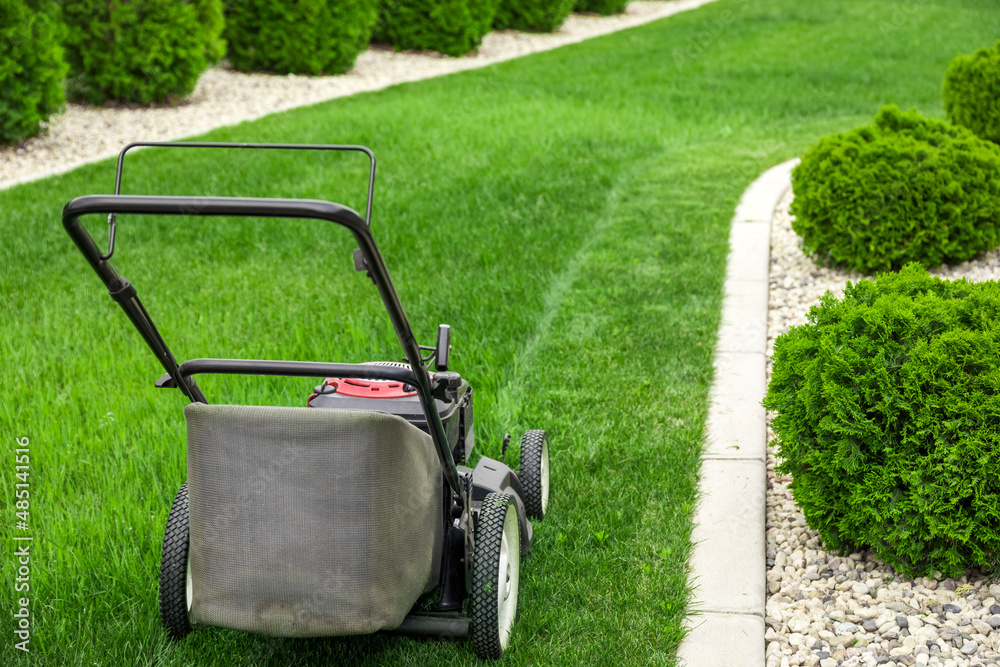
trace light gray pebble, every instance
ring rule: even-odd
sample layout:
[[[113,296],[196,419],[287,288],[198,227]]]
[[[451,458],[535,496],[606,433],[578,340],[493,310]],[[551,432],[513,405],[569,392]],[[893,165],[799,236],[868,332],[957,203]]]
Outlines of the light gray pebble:
[[[961,651],[963,654],[971,656],[979,649],[978,644],[974,641],[968,641],[961,647]]]
[[[846,622],[840,624],[836,626],[835,633],[837,636],[852,634],[856,633],[859,628],[854,623]]]

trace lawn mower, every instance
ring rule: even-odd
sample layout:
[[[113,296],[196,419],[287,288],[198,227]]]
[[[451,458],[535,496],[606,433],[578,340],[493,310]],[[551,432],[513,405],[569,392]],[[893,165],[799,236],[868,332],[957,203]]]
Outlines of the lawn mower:
[[[458,639],[471,636],[478,657],[497,660],[509,645],[518,602],[520,564],[532,546],[531,518],[542,519],[549,502],[549,443],[545,430],[528,430],[521,439],[519,471],[505,464],[509,435],[503,441],[504,462],[482,457],[470,468],[474,448],[473,390],[463,377],[449,368],[451,329],[441,324],[433,347],[417,343],[370,229],[376,158],[367,147],[340,145],[177,143],[138,142],[126,146],[119,154],[114,195],[86,195],[71,200],[63,210],[63,226],[165,369],[156,387],[179,390],[190,402],[184,409],[187,428],[187,476],[169,512],[162,551],[159,598],[161,620],[170,638],[180,639],[201,625],[283,637],[344,636],[388,631]],[[139,299],[136,288],[111,266],[118,216],[155,215],[313,219],[346,227],[355,238],[354,267],[368,275],[388,312],[406,362],[329,363],[316,361],[200,359],[177,362]],[[137,147],[247,150],[352,151],[366,154],[370,164],[365,218],[345,205],[313,199],[122,195],[121,186],[125,154]],[[204,373],[322,378],[302,407],[209,404],[193,377]],[[108,215],[109,249],[103,253],[79,220],[88,214]]]

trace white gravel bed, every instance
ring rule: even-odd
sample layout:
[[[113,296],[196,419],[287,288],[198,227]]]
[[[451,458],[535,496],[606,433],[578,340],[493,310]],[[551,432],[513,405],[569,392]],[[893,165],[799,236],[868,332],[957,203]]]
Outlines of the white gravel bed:
[[[573,14],[555,34],[537,34],[503,31],[489,33],[477,53],[457,59],[426,52],[394,52],[385,48],[373,48],[361,54],[352,70],[343,75],[314,77],[289,75],[246,74],[216,66],[203,74],[191,96],[176,107],[98,108],[71,102],[64,113],[52,118],[44,135],[24,141],[16,147],[0,148],[0,188],[68,171],[86,163],[116,155],[124,145],[133,141],[159,141],[176,140],[273,113],[352,94],[479,67],[546,50],[642,24],[705,4],[713,0],[632,1],[624,14],[609,17]]]
[[[1000,583],[970,572],[958,579],[906,578],[865,552],[842,557],[824,550],[816,531],[809,530],[787,487],[788,477],[775,477],[775,450],[768,446],[768,476],[766,542],[768,596],[765,611],[766,667],[814,666],[935,665],[958,667],[1000,664]],[[772,221],[769,308],[769,356],[773,351],[773,339],[791,326],[806,323],[805,314],[828,289],[840,296],[847,280],[855,281],[863,276],[819,267],[802,253],[791,227],[790,194],[778,206]],[[933,272],[946,278],[966,276],[973,280],[1000,279],[1000,253],[993,251],[976,260]]]

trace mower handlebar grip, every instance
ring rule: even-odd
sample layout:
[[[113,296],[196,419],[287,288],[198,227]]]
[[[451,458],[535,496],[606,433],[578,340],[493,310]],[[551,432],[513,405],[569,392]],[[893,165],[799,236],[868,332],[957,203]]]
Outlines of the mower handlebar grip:
[[[193,359],[179,365],[180,374],[186,377],[199,373],[220,374],[263,375],[296,377],[338,377],[375,379],[416,384],[417,380],[413,371],[407,367],[341,363],[309,362],[274,360],[197,359]]]
[[[348,228],[353,232],[367,234],[368,229],[363,218],[351,208],[331,202],[311,199],[258,198],[242,197],[149,196],[143,195],[86,195],[74,199],[65,206],[62,217],[64,225],[68,228],[75,219],[83,215],[96,213],[186,215],[321,219],[337,223]]]

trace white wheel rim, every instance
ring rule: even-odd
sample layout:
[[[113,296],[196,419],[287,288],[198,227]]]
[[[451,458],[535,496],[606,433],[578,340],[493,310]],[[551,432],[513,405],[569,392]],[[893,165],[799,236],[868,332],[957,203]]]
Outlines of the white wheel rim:
[[[518,519],[516,509],[511,504],[506,512],[501,540],[497,579],[498,629],[501,648],[506,649],[510,641],[511,630],[516,614],[519,585],[520,552]]]
[[[187,558],[186,571],[186,611],[190,617],[193,601],[193,582],[190,559],[190,546]]]
[[[547,507],[549,498],[549,451],[547,439],[543,441],[540,466],[541,490],[541,505],[543,513],[547,511]]]

